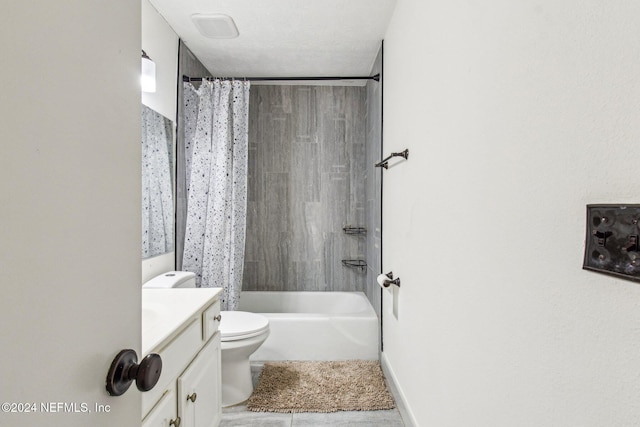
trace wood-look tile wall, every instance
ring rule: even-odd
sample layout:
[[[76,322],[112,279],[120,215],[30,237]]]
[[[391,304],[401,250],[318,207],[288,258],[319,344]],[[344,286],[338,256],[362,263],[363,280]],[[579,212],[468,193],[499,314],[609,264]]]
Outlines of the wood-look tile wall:
[[[367,272],[342,266],[342,259],[365,259],[367,237],[346,235],[342,229],[345,225],[365,226],[365,197],[366,87],[306,86],[253,85],[250,93],[249,158],[247,231],[243,290],[364,291]]]

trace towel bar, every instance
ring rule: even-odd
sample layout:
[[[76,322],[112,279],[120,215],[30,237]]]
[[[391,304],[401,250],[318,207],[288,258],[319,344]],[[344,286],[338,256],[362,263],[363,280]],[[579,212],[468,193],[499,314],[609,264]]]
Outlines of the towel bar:
[[[386,169],[388,169],[388,163],[391,158],[396,157],[402,157],[406,160],[408,160],[409,151],[410,150],[406,149],[405,150],[401,152],[391,153],[392,154],[374,165],[376,167],[382,167]]]

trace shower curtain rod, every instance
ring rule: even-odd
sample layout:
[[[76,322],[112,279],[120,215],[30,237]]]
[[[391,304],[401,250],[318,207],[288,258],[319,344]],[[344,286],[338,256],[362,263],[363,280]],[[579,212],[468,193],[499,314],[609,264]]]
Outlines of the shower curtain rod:
[[[379,73],[372,76],[339,77],[334,76],[324,77],[225,77],[221,79],[225,79],[257,81],[327,81],[350,80],[373,80],[379,83],[380,77]],[[190,77],[183,74],[183,81],[186,82],[199,81],[212,79],[216,79],[216,77]]]

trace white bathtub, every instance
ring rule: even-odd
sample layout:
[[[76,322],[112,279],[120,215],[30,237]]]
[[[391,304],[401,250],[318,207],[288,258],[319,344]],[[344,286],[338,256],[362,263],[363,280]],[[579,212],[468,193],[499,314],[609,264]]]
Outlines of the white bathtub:
[[[379,321],[366,296],[361,292],[316,292],[242,291],[239,310],[263,314],[269,318],[270,326],[270,335],[264,343],[250,358],[254,361],[297,360],[344,360],[355,359],[378,360]]]

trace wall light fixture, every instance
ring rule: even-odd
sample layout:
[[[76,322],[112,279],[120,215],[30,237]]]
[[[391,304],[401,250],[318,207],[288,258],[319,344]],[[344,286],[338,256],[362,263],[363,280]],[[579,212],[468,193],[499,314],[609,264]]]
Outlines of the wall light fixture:
[[[156,65],[146,53],[143,49],[142,51],[141,70],[141,88],[143,92],[156,92]]]

